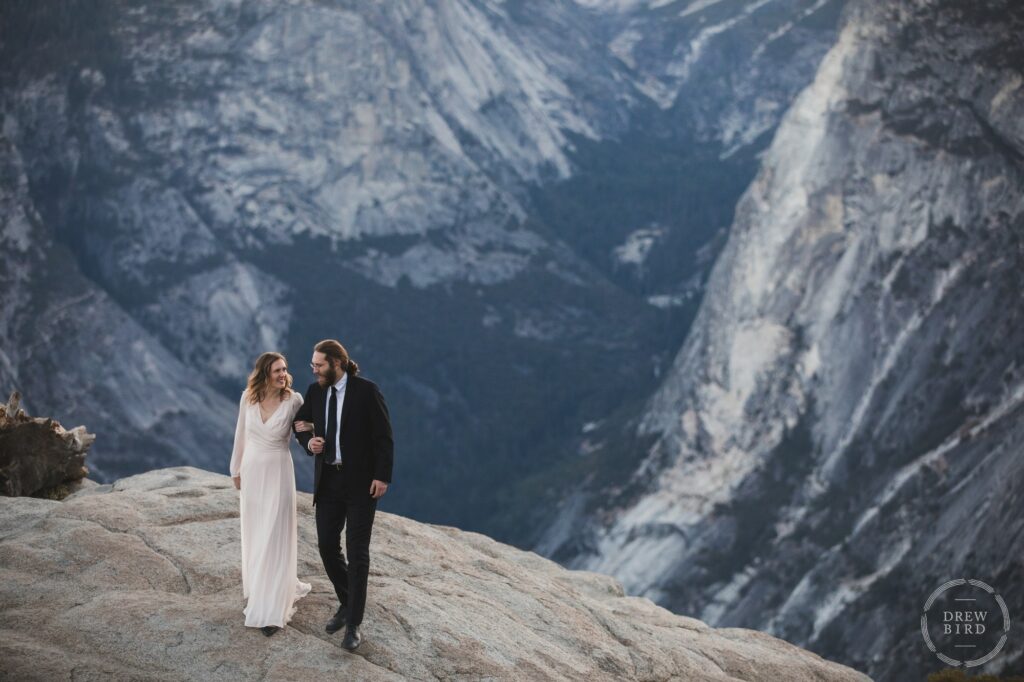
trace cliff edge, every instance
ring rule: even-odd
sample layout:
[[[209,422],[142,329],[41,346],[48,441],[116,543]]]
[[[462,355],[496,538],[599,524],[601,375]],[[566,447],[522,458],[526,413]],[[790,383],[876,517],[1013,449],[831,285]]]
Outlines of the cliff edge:
[[[310,494],[299,494],[299,576],[313,585],[289,626],[270,639],[243,625],[237,493],[227,477],[188,467],[156,470],[108,484],[87,487],[61,501],[0,497],[0,677],[7,679],[312,679],[325,673],[363,680],[408,679],[535,679],[864,681],[868,677],[770,636],[746,629],[712,628],[695,619],[675,615],[642,598],[626,597],[617,581],[599,574],[567,570],[537,555],[500,544],[484,536],[379,513],[375,529],[364,645],[353,655],[340,648],[341,636],[326,634],[322,626],[337,605],[317,552]]]

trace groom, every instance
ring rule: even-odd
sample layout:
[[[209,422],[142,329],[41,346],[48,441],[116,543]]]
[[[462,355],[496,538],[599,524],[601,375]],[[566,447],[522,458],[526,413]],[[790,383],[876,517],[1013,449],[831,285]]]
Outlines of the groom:
[[[359,368],[337,340],[324,340],[315,345],[311,366],[317,381],[307,389],[304,402],[296,414],[294,427],[298,440],[315,459],[314,503],[319,552],[340,602],[337,612],[326,624],[328,634],[347,627],[342,646],[351,651],[361,643],[359,628],[364,616],[369,568],[369,546],[377,501],[387,490],[391,479],[393,460],[393,437],[387,408],[377,384],[358,376]],[[340,536],[345,528],[348,563],[341,551]],[[313,422],[313,431],[300,431],[301,422]]]

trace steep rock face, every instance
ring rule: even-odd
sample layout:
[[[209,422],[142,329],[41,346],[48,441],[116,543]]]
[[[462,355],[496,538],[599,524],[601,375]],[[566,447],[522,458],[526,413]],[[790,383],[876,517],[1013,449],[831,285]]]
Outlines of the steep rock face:
[[[566,570],[534,554],[517,550],[477,534],[422,524],[383,512],[377,515],[364,642],[355,656],[340,649],[340,635],[326,635],[322,624],[335,608],[335,597],[319,561],[309,495],[299,494],[299,577],[312,583],[312,593],[300,601],[291,624],[268,641],[256,628],[245,628],[239,565],[238,498],[227,477],[189,468],[159,470],[84,490],[62,501],[0,498],[0,646],[5,674],[19,679],[90,678],[146,680],[293,679],[323,675],[364,680],[435,679],[695,679],[717,681],[867,682],[866,676],[761,633],[735,628],[713,629],[694,619],[676,616],[644,599],[623,596],[620,585],[606,576]]]
[[[1024,484],[1024,464],[1019,455],[1024,433],[1024,320],[1017,300],[1024,281],[1024,92],[1022,85],[1024,13],[1016,3],[869,2],[851,5],[838,41],[782,122],[757,178],[745,195],[690,336],[631,438],[649,451],[632,478],[589,509],[581,492],[566,506],[578,519],[552,530],[541,548],[571,565],[608,572],[623,580],[626,590],[714,623],[763,628],[887,680],[908,680],[940,665],[924,647],[915,623],[930,592],[951,577],[978,577],[998,587],[1014,613],[1024,611],[1024,571],[1018,551],[1024,526],[1017,512]],[[990,670],[1015,665],[1023,649],[1012,642]]]
[[[644,296],[649,304],[668,309],[684,308],[685,314],[668,321],[685,330],[712,262],[722,247],[736,202],[755,174],[760,153],[792,99],[811,79],[819,61],[834,42],[838,13],[843,3],[836,0],[707,1],[681,0],[622,1],[576,0],[586,11],[580,22],[594,24],[598,36],[621,65],[646,106],[634,108],[630,127],[613,141],[577,142],[576,167],[569,181],[550,183],[538,210],[581,254],[621,286]],[[678,349],[679,340],[672,338],[671,353]]]
[[[7,139],[0,136],[0,201],[4,218],[0,238],[0,383],[19,387],[27,397],[25,407],[31,412],[47,414],[46,407],[58,404],[60,420],[69,424],[117,423],[98,440],[105,456],[98,462],[91,456],[87,465],[92,476],[103,477],[107,472],[195,462],[216,469],[230,445],[230,433],[224,428],[234,420],[234,405],[203,382],[189,381],[187,367],[158,342],[99,287],[79,273],[73,255],[57,241],[35,207],[19,150]]]
[[[704,141],[715,141],[726,157],[751,144],[774,129],[796,93],[806,85],[813,70],[832,43],[837,16],[844,3],[838,0],[651,0],[643,2],[578,2],[600,10],[607,19],[611,51],[634,71],[637,87],[668,115],[671,130]]]
[[[18,143],[45,219],[65,236],[86,272],[167,342],[173,352],[218,379],[236,379],[255,349],[282,346],[301,295],[285,284],[271,254],[296,240],[323,239],[331,249],[363,237],[418,236],[445,228],[444,242],[465,245],[460,251],[417,241],[401,252],[346,246],[343,258],[309,258],[320,268],[336,261],[380,284],[393,287],[403,277],[417,287],[455,280],[491,284],[512,278],[547,246],[541,237],[516,229],[524,210],[511,193],[523,182],[568,174],[565,133],[594,137],[601,128],[622,125],[609,70],[615,60],[596,51],[560,56],[548,34],[523,30],[499,8],[469,4],[389,3],[385,8],[359,3],[234,6],[196,2],[160,8],[108,6],[78,30],[109,45],[105,51],[81,49],[52,71],[44,68],[48,44],[28,45],[8,36],[18,90],[7,102],[6,134]],[[22,25],[51,24],[50,44],[68,41],[51,9],[23,10]],[[558,10],[545,17],[549,33],[559,31]],[[601,108],[580,97],[590,81]],[[569,78],[583,83],[580,94],[569,92]]]

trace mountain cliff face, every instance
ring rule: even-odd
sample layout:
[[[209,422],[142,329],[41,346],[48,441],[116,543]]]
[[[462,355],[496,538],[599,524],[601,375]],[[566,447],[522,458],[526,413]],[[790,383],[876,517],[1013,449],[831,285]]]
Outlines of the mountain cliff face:
[[[1018,298],[1024,284],[1024,10],[1011,2],[961,3],[944,0],[889,2],[867,0],[849,5],[838,40],[786,114],[752,184],[739,203],[727,245],[716,263],[691,334],[646,409],[617,442],[630,441],[643,462],[617,485],[579,490],[562,509],[575,517],[552,530],[540,545],[544,552],[575,566],[611,573],[622,580],[627,591],[720,625],[737,624],[766,630],[886,680],[914,679],[942,665],[925,648],[916,624],[929,593],[951,577],[976,577],[1000,589],[1012,613],[1024,612],[1024,570],[1018,549],[1024,539],[1019,505],[1024,486],[1024,320]],[[1022,648],[1013,642],[989,665],[993,673],[1020,664]]]
[[[525,543],[545,521],[593,426],[650,394],[683,336],[739,194],[753,175],[765,135],[834,38],[834,3],[783,1],[748,6],[733,0],[597,6],[567,2],[270,2],[94,3],[7,3],[0,27],[0,81],[6,177],[3,231],[6,280],[19,282],[0,291],[3,320],[1,381],[22,391],[31,410],[98,433],[89,466],[103,479],[169,463],[225,468],[235,404],[254,355],[271,348],[287,353],[299,388],[306,386],[305,361],[317,339],[338,336],[384,392],[393,412],[400,451],[393,505],[416,518],[454,523]],[[299,486],[310,486],[309,462],[300,454]],[[692,67],[685,74],[658,66],[658,58]]]
[[[0,235],[0,337],[0,382],[27,392],[26,404],[33,410],[40,404],[58,403],[62,420],[69,425],[98,423],[112,425],[104,434],[104,457],[87,463],[94,476],[120,470],[193,462],[218,468],[223,453],[213,446],[224,443],[224,425],[234,420],[233,406],[203,381],[188,382],[189,369],[100,287],[79,272],[74,255],[56,239],[36,208],[20,151],[5,137],[0,137],[0,206],[5,220]]]
[[[83,490],[61,501],[0,497],[0,644],[5,678],[48,681],[56,678],[136,680],[288,680],[324,677],[368,680],[477,679],[615,680],[698,679],[713,682],[868,682],[864,675],[762,633],[736,628],[713,629],[694,619],[673,614],[644,599],[624,596],[620,586],[608,576],[566,570],[550,561],[471,532],[419,523],[384,512],[377,516],[363,644],[355,655],[340,649],[340,635],[327,635],[322,627],[337,605],[317,552],[310,494],[299,494],[298,576],[312,585],[311,593],[299,601],[292,621],[271,639],[244,625],[237,494],[227,477],[183,466],[155,471]]]
[[[774,129],[794,96],[808,82],[806,68],[816,66],[831,43],[837,17],[843,3],[836,0],[785,1],[773,0],[722,0],[623,2],[580,2],[602,11],[611,51],[633,71],[638,89],[668,115],[669,130],[719,144],[723,156],[731,155]]]

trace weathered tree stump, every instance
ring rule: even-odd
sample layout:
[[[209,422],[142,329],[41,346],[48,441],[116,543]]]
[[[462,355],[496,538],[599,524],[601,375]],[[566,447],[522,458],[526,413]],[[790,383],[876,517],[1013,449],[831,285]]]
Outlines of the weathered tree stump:
[[[59,486],[72,486],[88,474],[84,461],[88,450],[96,436],[87,432],[84,425],[68,430],[52,419],[29,417],[19,406],[21,395],[15,390],[6,405],[0,403],[0,494],[11,496],[26,496],[35,495]]]

